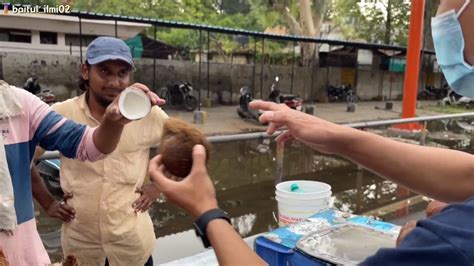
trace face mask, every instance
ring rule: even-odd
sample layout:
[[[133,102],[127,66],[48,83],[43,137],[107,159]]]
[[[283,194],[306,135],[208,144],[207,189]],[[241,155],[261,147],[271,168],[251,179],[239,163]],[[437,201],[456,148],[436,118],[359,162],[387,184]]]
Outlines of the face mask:
[[[470,65],[465,61],[464,56],[465,41],[460,23],[458,19],[470,2],[470,0],[466,0],[465,3],[457,14],[454,9],[436,17],[432,18],[432,32],[435,50],[438,62],[450,87],[457,93],[467,97],[474,98],[474,67]]]

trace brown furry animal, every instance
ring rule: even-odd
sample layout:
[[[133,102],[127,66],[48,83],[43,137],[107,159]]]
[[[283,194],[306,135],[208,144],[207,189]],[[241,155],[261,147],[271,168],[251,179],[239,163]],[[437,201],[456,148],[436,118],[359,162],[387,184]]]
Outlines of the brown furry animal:
[[[0,249],[0,266],[9,266],[9,264],[4,253],[3,254],[3,250]]]
[[[184,178],[190,173],[192,166],[192,150],[195,145],[200,144],[206,148],[207,159],[209,159],[209,155],[211,146],[202,132],[193,126],[181,120],[173,118],[170,118],[165,121],[160,145],[160,149],[162,156],[161,160],[167,171],[174,176]]]

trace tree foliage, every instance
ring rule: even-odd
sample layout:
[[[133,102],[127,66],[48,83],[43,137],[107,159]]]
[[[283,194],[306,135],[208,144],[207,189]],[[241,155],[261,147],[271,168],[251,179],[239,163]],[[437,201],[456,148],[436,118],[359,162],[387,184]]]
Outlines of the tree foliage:
[[[410,19],[410,13],[411,1],[407,0],[332,0],[328,5],[329,13],[328,17],[342,34],[345,40],[357,40],[374,43],[381,43],[395,45],[407,45],[407,41]],[[427,48],[432,50],[431,31],[431,18],[436,12],[440,0],[425,0],[425,32],[424,36]]]
[[[5,3],[6,3],[22,5],[30,5],[34,6],[37,5],[41,6],[46,5],[55,5],[59,3],[60,3],[60,1],[54,0],[16,0],[14,1],[1,1]]]
[[[76,10],[152,18],[251,30],[262,31],[270,27],[281,26],[285,27],[291,35],[320,36],[322,22],[328,20],[331,24],[331,28],[339,32],[343,40],[356,40],[374,43],[383,43],[397,45],[406,45],[410,14],[410,0],[131,0],[127,1],[113,0],[20,0],[11,2],[23,4],[70,4]],[[157,37],[161,40],[182,49],[190,51],[199,47],[199,32],[194,30],[161,28],[157,29]],[[226,55],[235,50],[253,50],[254,43],[252,38],[248,38],[246,43],[237,43],[234,36],[210,33],[210,49]],[[438,0],[426,0],[425,29],[424,34],[427,48],[432,49],[429,25],[430,19],[437,7]],[[265,45],[265,53],[281,53],[284,48],[292,47],[292,43],[266,40]],[[303,62],[310,62],[316,49],[310,44],[301,43]],[[207,49],[207,32],[202,32],[203,49]],[[153,27],[146,30],[149,36],[154,36]],[[260,40],[257,45],[258,52],[262,51]]]
[[[410,10],[410,0],[376,0],[372,1],[360,0],[332,0],[330,8],[330,13],[329,17],[337,28],[342,34],[345,39],[354,40],[359,40],[374,43],[381,43],[402,45],[406,45],[409,22]]]
[[[73,4],[73,8],[79,10],[143,17],[210,25],[261,31],[262,29],[252,15],[249,0],[137,0],[122,1],[118,0],[75,0]],[[158,28],[157,32],[157,36],[160,40],[185,50],[192,50],[199,48],[199,32],[195,30],[180,29]],[[211,50],[217,50],[221,53],[225,54],[238,46],[233,40],[233,36],[220,35],[211,33],[210,36]],[[207,48],[207,32],[202,32],[202,39],[203,47]],[[153,36],[153,27],[147,31],[148,36]]]
[[[289,29],[289,33],[295,35],[311,36],[316,37],[320,36],[320,31],[322,23],[326,13],[326,0],[251,0],[252,8],[261,14],[258,20],[261,25],[265,25],[266,27],[283,26]],[[308,65],[312,62],[315,57],[317,49],[313,43],[300,43],[301,51],[303,60],[303,64]]]

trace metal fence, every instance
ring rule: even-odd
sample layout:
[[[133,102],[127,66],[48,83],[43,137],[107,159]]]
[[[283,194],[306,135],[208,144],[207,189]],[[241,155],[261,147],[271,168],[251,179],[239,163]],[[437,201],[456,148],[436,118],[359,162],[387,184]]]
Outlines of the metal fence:
[[[420,145],[424,145],[425,143],[427,123],[431,121],[463,119],[464,118],[474,117],[474,112],[466,113],[447,115],[440,115],[434,116],[399,119],[384,120],[363,122],[343,124],[342,125],[363,130],[367,128],[398,125],[412,123],[422,123],[422,129],[420,133]],[[249,133],[218,136],[209,136],[207,139],[212,143],[221,143],[237,141],[261,140],[277,136],[285,130],[278,131],[271,135],[269,135],[265,132],[259,132]],[[276,166],[275,183],[280,183],[283,179],[284,143],[278,143],[276,150]],[[53,159],[59,159],[59,152],[55,151],[53,152],[47,152],[38,160]]]
[[[199,35],[199,79],[198,102],[201,103],[201,88],[204,87],[202,83],[202,66],[203,31],[207,34],[208,38],[207,43],[207,51],[210,51],[209,42],[209,33],[219,33],[231,35],[240,35],[254,38],[254,52],[252,84],[252,89],[256,90],[255,77],[257,46],[258,39],[262,44],[262,55],[265,55],[265,40],[284,41],[293,43],[293,53],[291,79],[291,93],[293,93],[294,74],[295,62],[295,48],[297,42],[320,44],[327,44],[330,46],[342,46],[353,47],[357,50],[364,49],[373,51],[378,50],[382,50],[405,53],[407,49],[406,47],[383,44],[367,43],[337,40],[307,36],[281,35],[254,31],[191,23],[165,20],[152,18],[108,14],[80,11],[73,11],[64,15],[78,17],[79,21],[79,30],[81,46],[80,52],[81,64],[83,60],[82,51],[82,37],[83,33],[81,25],[83,19],[102,20],[111,20],[115,22],[115,35],[117,38],[117,21],[125,22],[146,23],[153,25],[154,29],[154,39],[156,42],[156,27],[161,27],[193,30],[197,31]],[[260,83],[260,95],[262,95],[263,85],[263,76],[262,72],[265,61],[263,58],[260,63],[261,64]],[[209,72],[207,71],[206,85],[208,98],[210,89],[209,80]],[[431,56],[434,55],[434,51],[428,50],[422,50],[421,53],[429,55],[431,61]],[[156,63],[154,59],[153,67],[154,65],[154,76]],[[311,83],[311,89],[313,86],[314,80],[312,78]],[[207,69],[209,69],[209,60],[207,60]],[[155,75],[153,78],[153,86],[155,83]],[[314,66],[314,61],[311,65],[311,70]],[[317,44],[314,49],[317,51]],[[201,105],[198,104],[198,111]],[[358,68],[356,63],[355,70]]]
[[[59,15],[66,15],[78,18],[78,26],[80,46],[80,62],[84,61],[82,47],[87,45],[86,41],[83,36],[87,35],[82,26],[84,20],[114,21],[114,30],[109,35],[118,37],[118,22],[125,22],[144,23],[153,26],[154,31],[153,38],[155,43],[157,40],[157,27],[177,29],[182,29],[196,31],[199,36],[198,48],[199,52],[199,78],[197,90],[198,96],[198,109],[200,108],[202,88],[206,88],[208,99],[210,92],[210,86],[209,67],[210,60],[206,60],[207,67],[206,78],[203,77],[202,53],[205,46],[205,39],[207,34],[207,52],[210,52],[209,37],[210,33],[223,34],[236,36],[239,35],[253,38],[254,43],[253,52],[253,68],[251,84],[253,90],[256,90],[257,41],[261,43],[261,54],[265,55],[265,41],[281,41],[291,43],[293,47],[292,58],[290,90],[293,93],[295,74],[295,48],[297,43],[311,43],[315,44],[314,51],[318,51],[318,45],[327,44],[331,53],[331,47],[349,47],[355,49],[357,54],[357,50],[384,51],[390,51],[394,53],[393,55],[385,54],[388,58],[400,56],[403,57],[408,48],[401,46],[372,43],[366,43],[354,41],[348,41],[307,36],[284,35],[253,31],[249,30],[223,27],[208,25],[166,20],[156,18],[119,15],[98,13],[73,10],[68,13],[55,13]],[[260,60],[260,95],[263,95],[263,68],[266,63],[264,55]],[[153,89],[156,90],[155,84],[156,78],[156,56],[153,56]],[[429,56],[429,62],[435,54],[433,50],[422,50],[421,53]],[[357,80],[358,70],[357,63],[351,67],[355,69],[355,80]],[[314,75],[311,75],[311,91],[314,86]],[[20,4],[13,4],[6,6],[11,10],[13,6],[23,6]],[[329,65],[327,65],[326,84],[329,77]],[[309,66],[313,72],[316,63],[312,62]],[[39,8],[39,12],[44,12],[43,8]],[[153,53],[156,55],[156,46]],[[252,45],[248,43],[250,50]]]
[[[307,36],[285,35],[276,34],[239,29],[183,22],[165,20],[153,18],[106,14],[92,12],[78,11],[73,11],[64,15],[76,17],[79,19],[79,30],[81,46],[80,52],[81,64],[83,60],[82,51],[82,37],[83,33],[81,25],[83,19],[100,20],[107,20],[115,22],[115,35],[117,38],[117,21],[124,22],[146,23],[154,26],[154,41],[157,42],[156,33],[157,27],[194,30],[198,32],[199,36],[199,66],[198,97],[198,110],[200,110],[201,104],[201,91],[204,86],[207,91],[207,96],[209,99],[210,89],[209,64],[211,60],[206,59],[207,69],[205,82],[202,76],[203,70],[202,63],[203,42],[203,37],[207,32],[207,52],[210,52],[209,37],[210,33],[218,33],[230,35],[240,35],[254,38],[252,85],[252,89],[256,91],[256,68],[257,42],[261,41],[261,52],[262,56],[260,64],[260,98],[263,93],[263,68],[265,64],[265,40],[280,41],[285,41],[293,44],[293,50],[291,64],[292,64],[290,88],[290,92],[293,94],[296,58],[295,57],[295,49],[297,42],[306,43],[312,43],[316,44],[314,48],[315,54],[318,50],[318,45],[327,44],[331,53],[331,47],[341,46],[354,48],[357,54],[360,49],[374,51],[391,51],[395,54],[387,57],[396,57],[396,52],[401,53],[402,58],[408,49],[406,47],[386,44],[366,43],[354,41],[347,41]],[[434,51],[423,49],[420,53],[428,55],[428,60],[431,61],[431,57],[435,55]],[[154,57],[153,64],[153,86],[155,86],[155,75],[156,61]],[[355,80],[358,81],[358,63],[351,67],[355,69]],[[327,65],[326,82],[328,84],[329,76],[329,65]],[[311,75],[311,91],[314,86],[314,75]],[[314,60],[310,65],[311,72],[315,66]],[[356,82],[355,87],[358,87]],[[153,87],[154,91],[157,88]]]

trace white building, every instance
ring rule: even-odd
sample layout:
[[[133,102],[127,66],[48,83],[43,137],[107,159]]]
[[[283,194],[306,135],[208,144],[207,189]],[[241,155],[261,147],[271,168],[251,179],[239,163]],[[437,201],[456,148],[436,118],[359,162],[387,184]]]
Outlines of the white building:
[[[0,52],[38,53],[47,54],[60,54],[79,55],[80,40],[79,17],[44,14],[15,14],[10,12],[7,14],[0,13]],[[115,36],[115,21],[82,19],[81,23],[83,54],[85,54],[86,47],[92,40],[98,36]],[[146,28],[152,26],[149,24],[123,22],[117,21],[117,36],[122,39],[127,39],[135,36]]]

